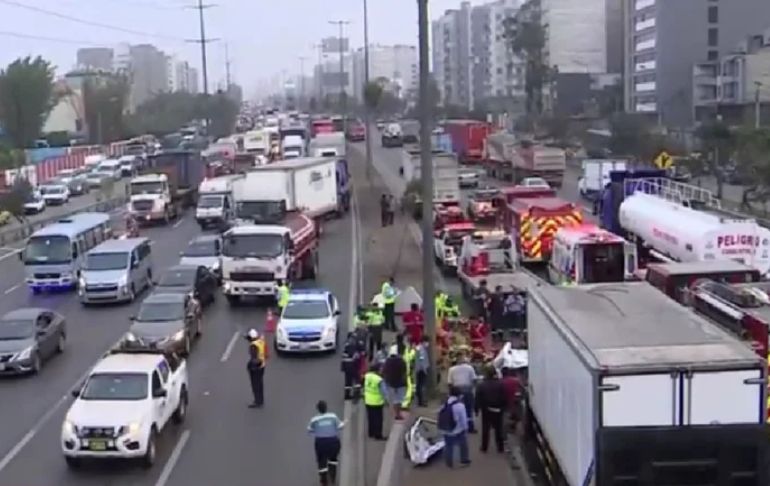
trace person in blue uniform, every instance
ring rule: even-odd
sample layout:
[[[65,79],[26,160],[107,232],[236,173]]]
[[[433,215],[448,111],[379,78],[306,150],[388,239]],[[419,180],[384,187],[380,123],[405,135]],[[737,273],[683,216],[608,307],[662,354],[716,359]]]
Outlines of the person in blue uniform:
[[[328,407],[326,402],[322,400],[317,403],[316,407],[318,414],[311,419],[308,426],[308,431],[314,438],[314,444],[320,482],[321,486],[325,486],[335,483],[336,479],[338,463],[338,457],[341,449],[340,432],[344,426],[344,422],[339,419],[336,414],[328,412]]]

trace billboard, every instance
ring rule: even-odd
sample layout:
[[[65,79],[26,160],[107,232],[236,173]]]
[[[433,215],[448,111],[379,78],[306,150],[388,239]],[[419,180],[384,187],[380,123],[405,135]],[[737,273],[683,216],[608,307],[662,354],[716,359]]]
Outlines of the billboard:
[[[331,53],[347,52],[349,49],[349,40],[346,38],[330,37],[322,40],[322,52],[326,54]]]
[[[322,86],[330,88],[339,88],[340,85],[349,86],[349,73],[345,72],[341,73],[338,71],[335,72],[326,72],[322,73]]]

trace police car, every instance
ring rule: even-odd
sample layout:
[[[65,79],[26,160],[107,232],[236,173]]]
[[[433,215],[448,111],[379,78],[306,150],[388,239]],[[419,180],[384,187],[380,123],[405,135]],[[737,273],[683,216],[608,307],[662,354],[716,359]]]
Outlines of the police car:
[[[277,352],[323,352],[336,350],[338,343],[338,322],[340,314],[338,301],[331,292],[321,289],[300,289],[291,291],[288,302],[280,317],[276,329],[274,345]]]

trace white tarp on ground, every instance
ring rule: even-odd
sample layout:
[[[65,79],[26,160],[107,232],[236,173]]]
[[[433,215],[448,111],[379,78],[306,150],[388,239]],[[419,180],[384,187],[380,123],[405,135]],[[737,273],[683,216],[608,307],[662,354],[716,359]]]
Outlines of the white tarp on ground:
[[[503,347],[493,361],[493,365],[499,370],[505,368],[518,369],[528,367],[528,351],[520,349],[513,348],[511,343],[507,342]]]
[[[395,309],[396,314],[402,314],[410,310],[411,303],[416,303],[422,308],[422,298],[415,288],[410,286],[400,292],[396,298]]]
[[[405,443],[410,459],[413,464],[418,465],[427,463],[432,456],[439,452],[444,448],[445,444],[443,437],[437,429],[435,421],[419,416],[405,436]]]

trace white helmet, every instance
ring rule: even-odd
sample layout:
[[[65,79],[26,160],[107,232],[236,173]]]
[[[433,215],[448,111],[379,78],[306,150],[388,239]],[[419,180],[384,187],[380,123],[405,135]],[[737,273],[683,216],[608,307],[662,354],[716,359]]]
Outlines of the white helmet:
[[[254,329],[250,329],[247,334],[247,337],[250,339],[255,340],[259,338],[259,332]]]

